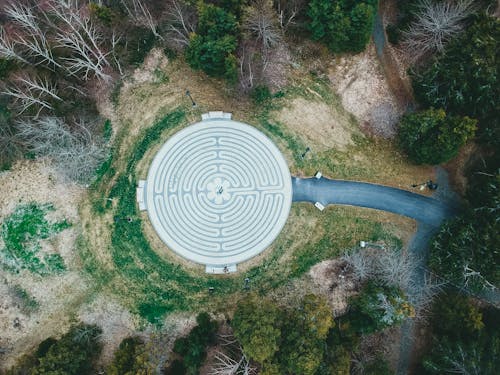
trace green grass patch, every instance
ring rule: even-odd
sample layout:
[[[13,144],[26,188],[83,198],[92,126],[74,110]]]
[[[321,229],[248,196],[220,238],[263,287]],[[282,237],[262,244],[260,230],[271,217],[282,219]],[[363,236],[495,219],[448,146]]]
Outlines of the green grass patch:
[[[13,272],[18,272],[23,269],[38,274],[43,275],[59,273],[65,270],[65,266],[62,257],[58,254],[41,254],[41,249],[40,240],[47,239],[69,227],[71,225],[65,220],[54,222],[49,222],[46,218],[47,211],[53,211],[54,207],[50,204],[44,204],[30,203],[17,206],[14,212],[6,218],[1,227],[1,235],[4,243],[4,247],[0,253],[0,263],[5,268]]]
[[[32,313],[37,311],[39,307],[38,301],[19,285],[9,286],[9,293],[22,312],[28,315]]]

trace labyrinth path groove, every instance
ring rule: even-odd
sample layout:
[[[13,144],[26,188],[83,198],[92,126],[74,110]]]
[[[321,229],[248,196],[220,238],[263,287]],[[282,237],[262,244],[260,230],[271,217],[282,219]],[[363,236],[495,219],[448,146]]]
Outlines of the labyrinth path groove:
[[[138,199],[141,209],[147,209],[151,223],[161,239],[171,250],[192,261],[206,265],[207,272],[219,273],[237,270],[235,265],[255,256],[267,248],[279,234],[288,217],[292,198],[291,178],[286,161],[276,146],[263,133],[248,125],[230,120],[227,115],[219,112],[211,116],[205,116],[203,121],[190,126],[173,135],[161,148],[151,164],[146,181],[139,181]]]

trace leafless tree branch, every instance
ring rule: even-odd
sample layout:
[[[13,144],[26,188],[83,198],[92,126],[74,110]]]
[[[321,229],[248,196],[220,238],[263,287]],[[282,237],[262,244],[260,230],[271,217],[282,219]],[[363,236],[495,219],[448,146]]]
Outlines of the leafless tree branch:
[[[409,56],[412,61],[416,62],[425,56],[437,52],[442,52],[448,42],[464,29],[465,25],[465,19],[475,11],[474,0],[459,0],[455,1],[449,0],[439,2],[428,0],[422,0],[419,6],[421,11],[417,13],[416,20],[410,25],[409,29],[403,32],[402,46]]]
[[[19,136],[23,139],[29,149],[39,156],[48,157],[52,159],[58,172],[64,177],[77,182],[84,183],[89,181],[94,175],[96,168],[100,165],[107,155],[107,151],[100,140],[95,138],[89,130],[90,124],[82,120],[77,121],[77,130],[71,131],[69,127],[62,119],[55,117],[41,117],[37,119],[18,121],[17,126]]]
[[[185,48],[189,43],[190,34],[195,33],[196,18],[196,14],[193,9],[187,5],[181,0],[172,0],[169,4],[167,12],[168,25],[167,32],[167,40],[174,48],[181,49]]]
[[[259,43],[260,41],[264,53],[267,53],[268,49],[277,45],[282,39],[281,31],[278,25],[275,12],[270,1],[266,0],[255,0],[250,6],[246,8],[244,14],[243,27],[246,32],[254,37]]]
[[[83,78],[86,80],[90,78],[90,73],[99,79],[107,81],[111,77],[103,70],[110,65],[105,55],[100,46],[102,38],[96,27],[93,24],[90,18],[81,16],[75,8],[68,2],[61,0],[53,0],[50,10],[52,14],[58,18],[62,24],[57,26],[57,34],[56,38],[59,47],[67,48],[73,53],[71,56],[63,58],[70,75],[79,76],[83,73]]]
[[[0,28],[0,57],[4,58],[8,60],[16,60],[26,64],[30,63],[20,55],[16,50],[14,41],[9,38],[3,28]]]
[[[33,106],[38,108],[36,115],[37,117],[44,108],[49,110],[53,108],[48,100],[50,98],[61,101],[61,98],[57,95],[56,87],[46,79],[43,79],[26,75],[27,76],[20,76],[13,80],[11,86],[6,88],[2,93],[15,98],[15,102],[19,104],[19,114],[23,113],[29,108]]]

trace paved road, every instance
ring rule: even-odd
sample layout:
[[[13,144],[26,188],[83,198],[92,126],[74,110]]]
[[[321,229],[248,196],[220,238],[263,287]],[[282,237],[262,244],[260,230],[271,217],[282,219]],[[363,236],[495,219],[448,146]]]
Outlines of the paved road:
[[[422,223],[437,227],[445,219],[453,215],[453,209],[441,201],[404,190],[375,184],[352,181],[332,180],[325,178],[318,179],[314,178],[303,179],[292,177],[293,201],[297,202],[304,201],[313,203],[318,202],[324,205],[331,204],[350,205],[382,210],[413,218]]]

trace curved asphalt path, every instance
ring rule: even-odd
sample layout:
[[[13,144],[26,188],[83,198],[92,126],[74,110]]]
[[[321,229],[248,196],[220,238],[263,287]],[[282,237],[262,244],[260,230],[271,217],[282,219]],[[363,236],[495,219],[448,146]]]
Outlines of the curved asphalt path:
[[[325,206],[329,204],[351,205],[387,211],[412,218],[422,223],[437,227],[447,218],[453,216],[454,210],[444,203],[438,200],[404,190],[381,185],[353,181],[337,180],[331,180],[323,177],[319,179],[313,178],[303,179],[292,176],[293,202],[319,202]]]

